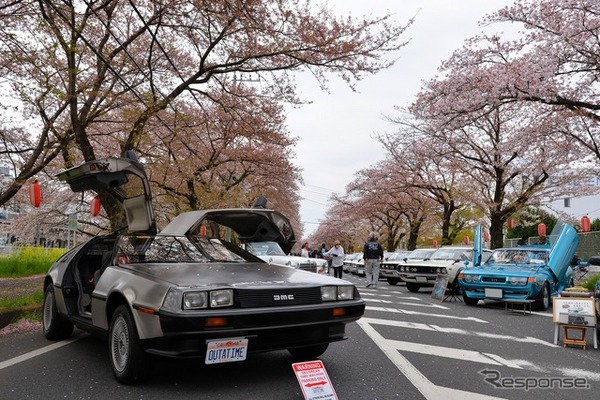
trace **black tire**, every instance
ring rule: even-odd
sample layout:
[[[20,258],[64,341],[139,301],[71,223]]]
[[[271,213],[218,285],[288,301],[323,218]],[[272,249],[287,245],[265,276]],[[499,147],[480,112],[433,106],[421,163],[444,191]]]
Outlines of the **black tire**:
[[[549,284],[546,282],[543,287],[535,301],[533,305],[534,309],[538,311],[545,311],[549,309],[551,304],[551,293],[549,288]]]
[[[411,282],[407,282],[406,285],[407,289],[411,292],[415,292],[414,293],[418,292],[421,286],[420,284]]]
[[[45,290],[43,306],[43,313],[42,320],[43,332],[46,338],[54,341],[63,340],[71,337],[74,328],[74,324],[60,316],[57,309],[54,292],[54,288],[51,283]]]
[[[398,283],[400,279],[398,278],[387,278],[387,280],[388,284],[394,286],[398,284],[396,283]]]
[[[110,360],[113,372],[117,380],[125,384],[130,384],[137,381],[141,381],[146,378],[151,368],[151,361],[149,356],[145,352],[141,344],[132,314],[126,306],[120,304],[115,311],[111,320],[109,334],[109,348]]]
[[[316,358],[322,355],[327,349],[329,345],[328,343],[323,344],[293,348],[289,348],[288,351],[292,356],[294,358],[298,360],[305,361],[311,360]]]
[[[463,291],[462,295],[463,297],[464,303],[469,306],[475,306],[478,304],[479,300],[480,299],[472,298],[468,297],[466,293]]]

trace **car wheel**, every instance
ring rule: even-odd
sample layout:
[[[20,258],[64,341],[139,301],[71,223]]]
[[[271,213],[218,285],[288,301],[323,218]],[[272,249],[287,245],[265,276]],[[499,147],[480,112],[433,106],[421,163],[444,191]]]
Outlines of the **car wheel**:
[[[73,323],[62,318],[58,312],[54,292],[54,287],[50,283],[45,291],[43,306],[43,319],[42,317],[43,332],[46,338],[50,340],[63,340],[69,338],[72,334],[74,327]]]
[[[326,343],[317,345],[300,347],[292,348],[287,349],[292,356],[292,357],[299,360],[311,360],[316,358],[322,355],[327,349],[330,344]]]
[[[480,299],[472,298],[468,297],[466,293],[463,291],[462,295],[463,297],[464,303],[469,306],[475,306],[478,304],[479,300]]]
[[[387,278],[387,280],[388,284],[393,286],[397,285],[397,284],[399,281],[399,279],[397,278]]]
[[[411,282],[407,282],[406,285],[407,289],[411,292],[418,292],[420,287],[420,284],[415,283]]]
[[[136,327],[131,313],[126,306],[120,305],[115,311],[111,320],[109,336],[109,349],[111,365],[115,376],[117,380],[123,383],[128,384],[138,380],[144,380],[150,369],[150,361],[148,356],[142,348]]]
[[[546,311],[550,307],[551,301],[551,294],[548,283],[544,283],[543,287],[534,303],[534,308],[539,311]]]

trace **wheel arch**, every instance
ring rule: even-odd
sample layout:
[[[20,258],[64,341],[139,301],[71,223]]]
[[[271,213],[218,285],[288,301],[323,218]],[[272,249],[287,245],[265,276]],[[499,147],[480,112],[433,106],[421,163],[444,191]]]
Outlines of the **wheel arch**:
[[[116,309],[119,305],[123,305],[127,307],[133,316],[133,311],[130,306],[126,298],[122,293],[118,292],[114,292],[109,295],[106,301],[106,320],[110,325],[110,322]]]

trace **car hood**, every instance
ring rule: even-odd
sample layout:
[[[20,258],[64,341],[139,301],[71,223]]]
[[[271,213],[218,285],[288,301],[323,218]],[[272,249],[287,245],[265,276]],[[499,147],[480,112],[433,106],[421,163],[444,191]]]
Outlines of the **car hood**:
[[[458,260],[433,260],[429,259],[431,260],[426,260],[415,262],[413,262],[413,264],[421,266],[445,267],[447,266],[458,265],[464,265],[464,261]],[[407,265],[411,265],[411,261],[407,261]]]
[[[543,265],[528,265],[524,264],[520,265],[512,264],[487,264],[462,270],[464,273],[475,274],[497,275],[520,274],[530,276],[528,275],[534,274],[546,267],[542,264]]]
[[[319,264],[318,259],[314,258],[310,258],[297,256],[277,255],[260,255],[258,257],[267,262],[272,263],[281,264],[285,264],[289,261],[295,262],[300,264],[305,263],[312,263]]]
[[[295,242],[294,232],[288,219],[280,213],[273,210],[258,208],[251,208],[237,209],[220,209],[191,211],[180,214],[171,221],[165,228],[160,231],[159,235],[192,235],[199,230],[200,226],[213,222],[230,228],[237,233],[240,242],[256,242],[273,241],[278,243],[282,250],[286,253],[290,251]]]
[[[283,266],[261,263],[212,263],[208,264],[184,263],[148,263],[144,264],[129,264],[118,266],[124,268],[142,274],[178,287],[206,287],[225,286],[235,288],[249,288],[271,286],[311,286],[348,284],[352,284],[326,275],[320,275]]]

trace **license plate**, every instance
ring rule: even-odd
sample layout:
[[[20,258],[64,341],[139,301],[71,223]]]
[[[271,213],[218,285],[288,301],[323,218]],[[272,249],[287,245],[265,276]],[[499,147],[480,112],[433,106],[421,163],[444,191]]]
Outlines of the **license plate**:
[[[502,299],[503,295],[502,289],[498,289],[486,288],[485,291],[485,297],[490,298]]]
[[[244,338],[236,338],[234,339],[226,339],[207,342],[207,349],[205,361],[205,364],[213,364],[230,362],[243,361],[246,359],[248,344],[248,339]]]
[[[427,282],[427,278],[422,276],[417,276],[415,277],[416,281],[417,282]]]

